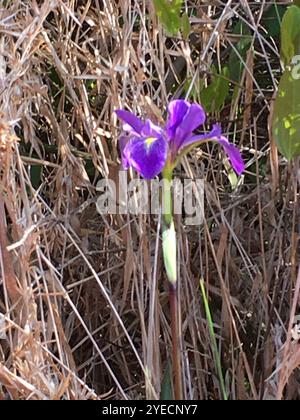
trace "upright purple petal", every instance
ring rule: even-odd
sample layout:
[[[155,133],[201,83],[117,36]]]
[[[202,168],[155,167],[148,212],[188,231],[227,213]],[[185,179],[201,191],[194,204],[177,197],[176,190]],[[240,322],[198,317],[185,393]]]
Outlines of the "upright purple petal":
[[[145,123],[141,132],[141,135],[144,137],[159,137],[163,135],[164,130],[158,126],[152,123],[151,120],[147,119],[145,122]]]
[[[169,103],[168,108],[168,118],[166,126],[167,131],[170,138],[174,138],[175,134],[177,128],[181,123],[183,119],[188,111],[190,104],[188,101],[182,100],[174,100]]]
[[[115,110],[115,112],[119,118],[131,127],[136,133],[140,134],[144,126],[144,124],[142,120],[141,120],[132,113],[128,111],[124,110]]]
[[[191,136],[193,131],[200,125],[202,125],[205,121],[206,116],[204,110],[200,105],[196,104],[191,104],[184,100],[175,100],[170,103],[168,108],[169,116],[166,128],[170,140],[173,144],[173,149],[179,149],[184,141]]]
[[[187,112],[180,125],[177,127],[174,140],[179,148],[185,140],[190,136],[193,131],[205,122],[205,113],[203,109],[200,105],[196,104],[192,104],[189,108]]]
[[[237,173],[239,175],[244,171],[245,167],[242,157],[237,147],[230,143],[229,142],[227,138],[223,136],[221,136],[218,140],[219,143],[224,147],[225,151],[228,156],[231,163],[234,169]]]
[[[145,178],[148,179],[152,179],[161,172],[165,165],[167,157],[168,147],[167,142],[163,136],[156,138],[144,138],[140,137],[132,138],[127,144],[124,150],[124,160]]]

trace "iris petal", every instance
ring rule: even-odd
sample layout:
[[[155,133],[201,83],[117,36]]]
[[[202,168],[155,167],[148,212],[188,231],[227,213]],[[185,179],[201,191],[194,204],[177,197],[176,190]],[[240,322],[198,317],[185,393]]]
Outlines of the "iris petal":
[[[183,119],[188,111],[190,104],[188,101],[182,100],[174,100],[169,103],[168,108],[168,120],[166,126],[167,131],[170,138],[174,138],[177,127],[181,124]]]
[[[145,122],[145,123],[141,132],[142,136],[147,137],[158,137],[162,135],[163,134],[163,130],[158,126],[154,124],[153,124],[151,120],[147,119]]]
[[[244,171],[245,167],[243,160],[239,151],[237,147],[230,143],[227,138],[221,135],[221,128],[219,124],[215,124],[210,132],[206,134],[196,135],[190,137],[185,140],[179,150],[180,152],[184,149],[194,144],[201,143],[201,141],[210,140],[216,141],[220,143],[223,147],[234,169],[237,173],[239,175]]]
[[[123,160],[131,166],[145,178],[148,179],[152,179],[161,172],[165,165],[167,157],[168,145],[164,137],[160,137],[144,138],[140,137],[132,138],[127,144],[123,152]]]
[[[187,113],[181,123],[177,128],[174,140],[178,148],[182,145],[185,140],[190,136],[195,129],[204,123],[205,119],[205,114],[201,106],[196,104],[192,104],[189,109]]]
[[[195,144],[205,140],[212,139],[212,140],[220,137],[221,135],[221,126],[218,124],[214,124],[212,129],[209,133],[205,134],[193,135],[189,137],[186,138],[182,143],[178,151],[182,151],[183,148],[190,146],[195,143]]]
[[[227,138],[223,136],[221,136],[218,140],[219,143],[224,147],[225,151],[228,156],[231,163],[233,167],[239,176],[243,171],[244,171],[245,167],[243,160],[239,151],[237,147],[230,143],[229,142]]]
[[[128,161],[127,156],[125,153],[125,149],[127,144],[130,140],[127,134],[122,134],[119,140],[119,148],[122,160],[122,165],[124,169],[128,169],[130,165],[130,164]]]
[[[196,104],[191,104],[184,100],[175,100],[170,102],[170,104],[168,108],[169,116],[167,124],[167,131],[171,142],[173,142],[173,150],[175,148],[179,149],[184,141],[191,136],[193,131],[200,125],[202,125],[205,121],[206,116],[204,110],[200,105]]]
[[[120,119],[122,120],[132,128],[135,132],[139,134],[141,133],[144,126],[144,123],[137,117],[132,113],[128,111],[122,110],[115,110],[115,112]],[[127,131],[126,127],[125,126],[125,131]]]

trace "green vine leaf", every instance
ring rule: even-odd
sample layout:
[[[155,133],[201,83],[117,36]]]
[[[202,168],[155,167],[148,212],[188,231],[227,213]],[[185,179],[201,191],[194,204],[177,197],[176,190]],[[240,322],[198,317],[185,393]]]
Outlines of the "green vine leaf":
[[[153,0],[156,12],[160,21],[167,33],[173,36],[177,35],[182,26],[181,16],[180,15],[182,4],[182,0]]]
[[[295,56],[300,54],[300,8],[294,4],[293,6],[289,7],[284,15],[282,20],[281,31],[281,56],[282,60],[285,65],[290,65],[291,61]]]
[[[287,69],[284,73],[280,81],[277,95],[274,106],[272,126],[273,135],[279,150],[289,161],[294,157],[300,155],[300,77],[296,78],[296,74],[293,70]]]

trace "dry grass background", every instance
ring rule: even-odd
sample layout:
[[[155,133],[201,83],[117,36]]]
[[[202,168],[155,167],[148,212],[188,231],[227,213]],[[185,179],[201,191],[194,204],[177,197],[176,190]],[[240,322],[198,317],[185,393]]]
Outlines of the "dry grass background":
[[[185,4],[196,9],[189,41],[166,37],[149,0],[47,0],[1,0],[0,5],[0,244],[1,248],[0,311],[0,399],[85,399],[108,398],[128,399],[159,398],[163,376],[170,360],[170,325],[166,281],[161,257],[159,223],[150,216],[99,216],[95,206],[97,180],[108,177],[116,180],[120,169],[117,144],[119,131],[113,109],[124,107],[159,121],[165,116],[165,107],[171,97],[183,95],[187,79],[201,101],[197,88],[200,79],[207,80],[213,60],[221,60],[236,41],[230,32],[233,17],[243,19],[251,29],[257,53],[249,52],[237,98],[210,119],[222,121],[224,130],[243,152],[248,168],[233,193],[227,175],[228,163],[218,146],[193,151],[176,173],[179,177],[206,178],[206,204],[204,225],[189,227],[178,216],[176,221],[179,241],[181,352],[184,375],[184,396],[189,399],[220,399],[221,393],[199,287],[200,278],[205,279],[219,347],[227,391],[231,399],[298,399],[300,351],[297,326],[297,309],[300,279],[296,277],[299,254],[298,160],[289,165],[278,155],[268,132],[268,118],[280,68],[278,46],[264,36],[261,15],[272,2],[189,1]]]

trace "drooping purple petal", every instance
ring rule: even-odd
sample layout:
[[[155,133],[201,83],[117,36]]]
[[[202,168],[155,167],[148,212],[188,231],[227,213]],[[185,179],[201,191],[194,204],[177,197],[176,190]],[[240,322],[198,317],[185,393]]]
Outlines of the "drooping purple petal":
[[[227,138],[223,136],[221,136],[218,140],[219,143],[224,147],[225,151],[228,156],[231,163],[234,169],[237,173],[239,175],[244,171],[245,167],[243,160],[239,151],[237,147],[230,143],[229,142]]]
[[[144,124],[142,120],[141,120],[132,113],[128,111],[119,109],[121,110],[115,110],[115,112],[119,118],[131,127],[135,132],[139,134],[141,133],[144,126]],[[126,128],[125,126],[125,131],[127,131]]]
[[[185,148],[193,144],[199,143],[199,142],[211,139],[213,140],[213,139],[217,140],[221,135],[221,126],[218,124],[214,124],[212,129],[209,133],[205,134],[193,135],[189,137],[186,138],[182,143],[179,149],[179,153],[180,152]]]
[[[202,125],[205,121],[206,116],[204,110],[200,105],[196,104],[191,104],[184,100],[175,100],[170,102],[168,109],[169,116],[166,128],[170,140],[173,144],[173,150],[175,148],[179,149],[184,141],[191,136],[193,131],[200,125]]]
[[[168,145],[164,137],[160,136],[161,137],[144,138],[140,137],[132,138],[127,144],[124,149],[123,154],[124,155],[123,159],[146,179],[152,179],[161,172],[165,165],[167,157]]]
[[[215,124],[210,132],[206,134],[196,135],[192,136],[184,141],[180,147],[179,152],[192,145],[200,143],[203,141],[210,140],[219,142],[223,147],[234,169],[237,173],[239,175],[244,171],[245,167],[243,160],[239,151],[237,147],[230,143],[227,138],[221,135],[221,127],[219,124]]]

